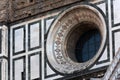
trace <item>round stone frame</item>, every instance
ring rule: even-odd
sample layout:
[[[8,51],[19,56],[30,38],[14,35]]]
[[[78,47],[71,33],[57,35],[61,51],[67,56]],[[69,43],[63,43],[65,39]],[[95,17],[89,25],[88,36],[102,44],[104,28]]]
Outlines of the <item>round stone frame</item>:
[[[65,11],[61,14],[59,16],[55,21],[51,27],[49,32],[48,35],[46,43],[46,54],[49,62],[54,69],[63,74],[71,74],[75,72],[78,72],[85,69],[91,65],[97,60],[101,53],[104,47],[106,41],[106,37],[107,33],[106,26],[104,18],[100,12],[95,8],[91,6],[87,5],[77,5],[77,6],[70,8]],[[82,22],[86,22],[85,21],[94,23],[95,24],[99,27],[96,28],[99,29],[99,30],[101,34],[102,39],[100,47],[98,51],[94,57],[88,61],[83,63],[74,62],[74,61],[70,59],[70,58],[66,52],[66,45],[65,45],[68,34],[74,27]]]

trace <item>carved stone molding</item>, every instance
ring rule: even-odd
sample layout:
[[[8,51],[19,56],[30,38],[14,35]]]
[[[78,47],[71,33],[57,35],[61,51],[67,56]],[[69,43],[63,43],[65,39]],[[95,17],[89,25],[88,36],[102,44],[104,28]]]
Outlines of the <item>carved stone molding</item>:
[[[57,19],[52,26],[48,35],[47,40],[46,48],[47,52],[47,56],[50,63],[55,70],[61,73],[66,74],[70,74],[76,72],[78,72],[87,68],[93,64],[98,58],[100,55],[105,43],[106,39],[106,28],[105,21],[103,17],[99,12],[99,11],[92,7],[87,5],[80,5],[71,8],[63,12]],[[67,51],[67,44],[66,44],[68,40],[69,34],[76,26],[85,22],[86,22],[97,25],[96,27],[90,27],[93,28],[97,28],[100,32],[102,39],[100,47],[97,53],[93,58],[86,62],[82,63],[74,62],[76,61],[72,60],[68,54],[70,54]]]

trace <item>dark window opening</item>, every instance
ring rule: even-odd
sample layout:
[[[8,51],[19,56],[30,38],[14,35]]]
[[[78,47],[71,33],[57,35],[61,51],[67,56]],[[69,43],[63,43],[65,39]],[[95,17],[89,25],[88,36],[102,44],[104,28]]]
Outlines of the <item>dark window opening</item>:
[[[92,59],[99,49],[101,42],[101,37],[100,32],[96,29],[92,29],[94,30],[90,30],[82,34],[77,42],[75,50],[75,55],[78,63],[79,62],[85,62],[91,59]]]
[[[33,2],[33,0],[29,0],[29,2]]]

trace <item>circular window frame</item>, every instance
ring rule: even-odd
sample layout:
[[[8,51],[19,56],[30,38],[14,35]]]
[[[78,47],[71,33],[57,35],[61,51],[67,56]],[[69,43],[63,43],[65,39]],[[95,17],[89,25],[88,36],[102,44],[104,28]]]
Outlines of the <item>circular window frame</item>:
[[[78,62],[76,58],[75,60],[76,57],[75,52],[76,54],[75,49],[76,45],[78,41],[83,34],[87,32],[96,29],[94,30],[98,30],[97,31],[100,35],[100,45],[101,43],[101,34],[98,28],[96,27],[97,25],[93,23],[85,22],[83,23],[79,23],[80,25],[76,25],[73,29],[72,27],[72,31],[71,29],[67,36],[65,36],[65,39],[64,44],[66,44],[62,47],[64,48],[65,45],[66,47],[65,51],[71,59],[72,60],[75,62],[80,63],[84,63],[90,60],[90,59],[84,62]],[[81,27],[81,24],[85,24],[84,25],[84,28],[83,25]],[[71,51],[72,48],[73,51]],[[93,55],[92,59],[94,57]],[[70,52],[69,50],[70,48]],[[73,53],[74,51],[74,55]],[[88,26],[85,26],[86,25]]]
[[[95,8],[91,6],[87,5],[77,5],[77,6],[70,8],[59,15],[59,16],[55,21],[51,27],[49,32],[48,35],[46,43],[46,53],[48,60],[50,64],[54,69],[60,73],[65,74],[71,74],[75,72],[78,72],[85,69],[94,63],[99,57],[102,52],[103,49],[105,45],[106,40],[107,30],[105,20],[102,14]],[[64,44],[68,35],[68,34],[73,27],[77,25],[81,22],[84,22],[82,21],[87,21],[95,23],[97,25],[98,25],[100,32],[102,36],[102,41],[100,47],[98,51],[94,57],[88,61],[83,63],[79,63],[72,60],[71,59],[68,55],[65,50],[66,49],[66,45]]]

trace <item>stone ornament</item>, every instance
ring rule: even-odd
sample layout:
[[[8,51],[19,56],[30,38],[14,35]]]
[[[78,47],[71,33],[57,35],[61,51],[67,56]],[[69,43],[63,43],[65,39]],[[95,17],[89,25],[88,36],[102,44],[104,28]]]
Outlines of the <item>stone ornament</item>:
[[[75,72],[79,72],[87,68],[93,64],[98,58],[100,56],[101,52],[102,51],[105,44],[106,38],[106,26],[105,21],[102,15],[98,10],[91,6],[87,5],[77,5],[77,6],[70,8],[65,11],[61,14],[59,16],[55,21],[51,27],[51,28],[48,34],[46,45],[46,52],[48,60],[52,67],[57,71],[63,74],[71,74]],[[68,53],[71,51],[67,51],[68,49],[66,48],[70,46],[66,45],[68,44],[69,40],[68,41],[70,35],[69,35],[72,31],[77,25],[82,23],[83,22],[87,22],[92,24],[92,23],[96,25],[96,27],[92,27],[92,26],[89,28],[97,28],[100,32],[102,38],[100,47],[98,51],[95,56],[91,59],[85,62],[81,63],[75,61],[71,59],[70,55],[68,54],[75,54],[73,53]],[[73,57],[75,58],[74,55]],[[80,32],[82,32],[81,30]]]

